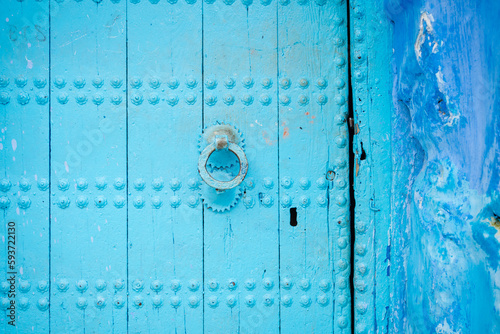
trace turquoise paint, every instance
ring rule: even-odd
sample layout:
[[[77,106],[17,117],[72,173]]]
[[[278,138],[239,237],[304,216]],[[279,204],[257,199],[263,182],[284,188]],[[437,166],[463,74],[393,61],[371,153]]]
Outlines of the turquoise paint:
[[[94,332],[126,331],[127,308],[120,307],[127,298],[126,288],[115,282],[127,282],[126,233],[126,207],[117,208],[114,204],[116,197],[125,198],[126,189],[114,185],[116,178],[126,179],[126,132],[125,103],[115,104],[110,102],[114,96],[126,100],[125,87],[113,88],[110,84],[111,78],[126,79],[126,55],[122,52],[125,41],[125,3],[114,4],[109,2],[91,6],[85,2],[50,2],[50,119],[51,189],[50,246],[51,262],[50,331],[55,332],[76,332],[84,330]]]
[[[153,332],[165,332],[198,333],[203,331],[203,249],[202,208],[198,193],[199,178],[196,168],[198,161],[198,136],[202,128],[202,2],[188,3],[182,1],[172,4],[166,2],[155,5],[147,1],[127,3],[128,69],[128,176],[129,181],[128,214],[128,259],[129,287],[128,312],[129,316],[128,331],[132,333]],[[186,103],[186,96],[193,96],[194,102]]]
[[[278,94],[280,99],[279,112],[279,174],[282,184],[279,194],[281,199],[280,222],[280,276],[292,282],[298,289],[283,289],[281,294],[292,298],[294,302],[290,306],[281,309],[281,331],[291,333],[300,328],[305,332],[346,333],[350,331],[350,295],[349,291],[350,249],[346,243],[350,233],[348,180],[348,131],[345,119],[348,112],[347,47],[346,4],[332,1],[322,6],[312,5],[302,7],[295,3],[278,7]],[[297,207],[297,227],[290,228],[290,207]],[[312,296],[311,307],[304,308],[305,296]],[[291,79],[290,88],[283,84],[286,77]],[[289,96],[292,103],[283,103],[283,97]],[[289,179],[295,183],[290,186],[283,182]],[[289,199],[291,203],[285,206],[283,199]]]
[[[398,240],[392,239],[391,212],[391,195],[394,190],[391,186],[393,168],[390,159],[392,153],[391,144],[392,137],[391,126],[392,103],[391,98],[392,74],[390,70],[392,52],[391,48],[392,28],[381,1],[350,1],[350,38],[353,127],[352,163],[353,185],[355,203],[354,210],[354,240],[353,251],[354,265],[353,276],[354,304],[353,313],[355,333],[388,333],[396,313],[391,300],[392,288],[400,286],[401,282],[391,283],[394,270],[394,249]]]
[[[387,2],[388,11],[394,23],[394,69],[396,74],[394,82],[393,157],[395,176],[393,202],[394,240],[398,240],[399,249],[393,251],[398,262],[396,274],[394,308],[398,311],[394,321],[393,331],[460,333],[497,333],[499,324],[497,272],[499,246],[496,228],[492,226],[499,209],[498,196],[499,183],[498,174],[498,102],[495,97],[498,92],[498,31],[495,27],[500,7],[495,2],[481,2],[418,1],[414,2]],[[409,279],[406,286],[398,283]]]
[[[3,214],[2,236],[9,220],[18,221],[18,257],[23,270],[18,282],[19,304],[17,329],[7,327],[5,315],[0,317],[3,332],[69,333],[148,332],[230,333],[327,332],[351,332],[348,131],[346,119],[349,99],[348,79],[347,6],[343,1],[288,2],[156,1],[73,1],[27,2],[8,2],[9,23],[2,18],[2,62],[0,86],[2,180],[0,197]],[[213,203],[214,196],[198,175],[197,164],[203,147],[202,131],[217,121],[234,125],[243,139],[241,146],[248,158],[249,172],[243,183],[223,201]],[[9,42],[9,24],[37,19],[35,37],[43,39],[29,45]],[[235,163],[220,156],[209,164],[210,172],[223,178],[234,177]],[[291,225],[291,208],[296,208],[297,226]],[[17,78],[21,74],[27,76],[27,87]]]
[[[26,7],[17,2],[2,2],[2,12],[11,14],[7,23],[6,16],[2,14],[2,30],[0,36],[2,72],[0,82],[2,94],[0,109],[1,146],[0,155],[1,174],[0,179],[1,198],[2,204],[8,206],[8,210],[2,210],[1,226],[2,244],[0,255],[2,262],[0,273],[2,279],[1,292],[2,309],[6,304],[10,284],[7,284],[7,253],[7,223],[12,220],[16,221],[17,253],[16,259],[17,279],[17,326],[19,332],[30,332],[33,325],[40,332],[48,331],[49,325],[48,307],[49,293],[49,232],[48,228],[49,206],[49,170],[48,155],[38,152],[48,152],[49,144],[48,65],[49,61],[48,34],[48,1],[43,1]],[[11,326],[7,324],[8,319],[3,310],[0,322],[0,332],[7,332]]]

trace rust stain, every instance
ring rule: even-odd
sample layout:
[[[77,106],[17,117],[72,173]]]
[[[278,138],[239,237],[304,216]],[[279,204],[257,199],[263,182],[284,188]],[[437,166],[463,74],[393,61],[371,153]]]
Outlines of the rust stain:
[[[286,127],[285,126],[283,134],[283,138],[287,138],[289,135],[289,129],[290,128]]]
[[[500,233],[500,217],[494,214],[492,217],[490,222],[493,227],[497,229],[497,231],[499,231]]]
[[[277,141],[275,140],[273,140],[269,138],[269,134],[265,131],[263,131],[262,134],[263,138],[265,141],[267,145],[275,145],[273,144]]]
[[[354,134],[358,134],[360,131],[359,124],[357,123],[356,122],[354,130]]]
[[[311,113],[308,112],[306,112],[305,115],[307,116]]]
[[[357,160],[356,158],[356,178],[358,176],[359,168],[358,158]]]

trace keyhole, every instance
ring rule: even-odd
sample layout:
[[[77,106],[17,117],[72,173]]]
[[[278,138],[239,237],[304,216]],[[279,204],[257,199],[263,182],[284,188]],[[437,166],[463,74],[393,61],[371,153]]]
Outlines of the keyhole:
[[[290,208],[290,225],[293,226],[297,226],[297,210],[294,206],[293,208]]]

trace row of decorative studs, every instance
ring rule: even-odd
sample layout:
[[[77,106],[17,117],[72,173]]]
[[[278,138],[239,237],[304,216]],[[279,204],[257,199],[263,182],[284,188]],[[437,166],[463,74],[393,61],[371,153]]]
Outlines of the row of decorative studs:
[[[28,210],[31,205],[31,199],[27,196],[19,196],[17,200],[17,204],[20,209]],[[55,203],[60,209],[66,209],[70,207],[71,203],[71,199],[66,196],[60,196]],[[75,202],[78,208],[83,209],[89,207],[89,196],[81,195],[76,198]],[[268,208],[273,206],[274,202],[273,196],[267,195],[261,195],[258,199],[263,206]],[[292,207],[293,202],[292,197],[284,193],[280,199],[281,207],[286,208]],[[99,195],[94,198],[95,207],[99,208],[103,208],[107,206],[108,202],[107,197]],[[137,209],[141,209],[145,207],[146,201],[143,196],[135,196],[132,202],[133,206]],[[200,195],[192,195],[187,197],[187,205],[192,208],[197,207],[200,202]],[[247,193],[243,198],[243,202],[246,208],[253,208],[256,202],[253,196]],[[118,195],[113,198],[113,203],[116,208],[122,208],[126,205],[126,200],[124,196]],[[155,209],[160,209],[164,203],[160,196],[153,196],[151,199],[151,207]],[[182,200],[180,196],[174,195],[169,198],[169,203],[172,208],[177,208],[182,204]],[[311,200],[309,196],[303,195],[298,199],[298,203],[301,207],[306,208],[310,206]],[[0,209],[5,210],[10,208],[11,202],[9,198],[5,196],[0,196]],[[320,207],[325,207],[328,203],[328,198],[324,195],[317,195],[315,202]],[[339,206],[345,206],[347,202],[346,195],[342,194],[335,197],[335,204]]]
[[[107,304],[107,298],[101,295],[97,295],[93,301],[96,308],[101,309],[105,308]],[[192,295],[187,298],[189,308],[195,308],[200,305],[201,297]],[[37,300],[37,308],[42,311],[46,311],[49,307],[49,301],[45,296]],[[113,298],[113,307],[120,309],[127,303],[123,296],[118,295]],[[145,300],[140,294],[132,298],[133,306],[138,309],[142,308],[145,304]],[[30,306],[30,302],[28,298],[24,297],[20,297],[17,304],[20,310],[26,311]],[[163,306],[163,296],[156,295],[151,298],[151,305],[155,308],[159,308]],[[316,302],[321,306],[327,306],[330,301],[329,297],[325,294],[319,294],[316,298]],[[77,297],[75,303],[77,307],[82,310],[86,309],[88,305],[88,301],[86,297]],[[255,295],[246,295],[244,298],[244,304],[248,307],[254,307],[257,303]],[[262,305],[270,307],[274,304],[274,297],[269,294],[262,295]],[[237,305],[238,298],[236,295],[228,295],[225,299],[226,305],[231,308]],[[307,295],[302,295],[299,300],[300,305],[305,308],[310,307],[312,303],[311,297]],[[215,296],[208,296],[206,302],[209,307],[216,308],[219,306],[219,297]],[[170,304],[173,308],[179,308],[182,304],[182,298],[178,296],[172,296],[169,300]],[[292,296],[288,295],[281,296],[281,302],[283,306],[288,307],[292,306],[293,302]],[[10,299],[6,298],[2,298],[1,302],[1,306],[5,311],[10,305]],[[349,299],[345,296],[338,296],[337,301],[341,306],[345,306]]]
[[[239,286],[237,280],[229,279],[225,285],[221,285],[219,281],[215,279],[210,279],[206,284],[208,290],[213,292],[226,289],[231,291],[236,290]],[[70,282],[66,279],[62,278],[57,281],[56,287],[59,292],[67,292],[70,288]],[[311,289],[312,285],[310,280],[305,278],[297,281],[297,287],[304,291]],[[77,291],[83,293],[89,289],[88,281],[84,280],[79,280],[74,284]],[[164,283],[160,280],[153,280],[150,284],[150,289],[155,292],[161,292],[164,288]],[[140,279],[136,279],[131,284],[132,290],[139,292],[143,291],[145,287],[145,282]],[[280,281],[281,287],[286,290],[291,290],[295,285],[292,279],[285,277]],[[18,287],[21,293],[28,293],[31,288],[30,282],[25,280],[20,280]],[[173,292],[177,292],[181,290],[183,286],[182,282],[177,279],[172,279],[169,286]],[[253,279],[246,279],[242,286],[247,290],[251,291],[257,288],[257,282]],[[318,282],[318,288],[324,292],[328,292],[331,287],[331,281],[323,279]],[[274,280],[270,278],[264,278],[261,283],[263,288],[267,290],[272,290],[275,286]],[[95,281],[95,286],[96,291],[101,292],[107,290],[107,282],[101,279]],[[200,282],[194,279],[187,282],[187,286],[188,290],[194,292],[199,290]],[[112,283],[114,290],[119,291],[125,288],[125,281],[121,279],[117,279]],[[44,280],[39,281],[36,289],[42,293],[48,291],[48,282]],[[4,280],[0,286],[2,294],[7,294],[12,284]],[[348,269],[344,263],[345,261],[341,259],[338,264],[338,268],[342,270]]]
[[[147,97],[147,101],[152,105],[156,105],[163,101],[173,107],[179,103],[179,96],[175,94],[168,94],[164,97],[160,97],[157,93],[150,93]],[[26,105],[30,102],[31,98],[29,93],[23,91],[18,93],[16,100],[21,105]],[[36,103],[40,105],[44,105],[48,103],[49,99],[48,94],[40,92],[36,94],[35,99]],[[137,93],[133,93],[130,99],[132,103],[137,106],[142,104],[144,100],[143,94]],[[254,101],[254,97],[250,94],[244,94],[239,98],[243,105],[248,106],[252,105]],[[272,97],[268,94],[261,94],[259,97],[259,103],[263,106],[269,106],[272,102]],[[302,106],[308,105],[310,101],[310,96],[301,93],[297,98],[297,103]],[[209,106],[213,106],[217,104],[218,100],[217,96],[209,93],[205,99],[205,104]],[[187,93],[184,99],[186,104],[191,105],[195,104],[198,98],[196,94],[191,93]],[[233,105],[236,100],[234,95],[230,94],[225,94],[222,98],[223,103],[228,106]],[[0,105],[8,105],[12,99],[7,92],[0,92]],[[57,95],[56,99],[60,104],[64,105],[69,102],[69,94],[62,92]],[[83,93],[78,93],[75,97],[76,104],[85,105],[88,101],[87,95]],[[97,106],[101,105],[105,100],[104,96],[99,93],[95,93],[92,97],[92,102]],[[289,95],[280,94],[279,101],[281,105],[286,106],[291,103],[291,99]],[[324,94],[318,94],[315,98],[317,104],[324,105],[328,102],[328,97]],[[123,100],[122,96],[115,94],[110,97],[110,102],[114,105],[120,105]],[[340,106],[346,104],[346,98],[341,95],[336,95],[335,100],[336,104]]]
[[[143,80],[138,77],[132,77],[129,82],[132,89],[140,89],[143,85]],[[33,83],[36,88],[41,89],[45,87],[47,83],[46,79],[42,77],[33,78]],[[87,83],[84,77],[77,77],[73,82],[73,86],[78,89],[83,89]],[[253,78],[249,77],[244,77],[241,82],[244,88],[249,89],[254,87],[255,82]],[[292,87],[292,80],[286,77],[279,80],[280,88],[286,90]],[[19,76],[13,81],[18,88],[23,88],[27,85],[28,81],[24,76]],[[328,85],[328,81],[322,77],[315,80],[315,86],[321,90],[326,89]],[[149,86],[153,89],[157,89],[161,86],[162,82],[159,78],[153,77],[148,80]],[[297,87],[305,89],[310,88],[310,82],[307,78],[303,77],[297,80]],[[210,90],[214,89],[219,85],[216,79],[211,78],[205,80],[205,87]],[[57,77],[54,81],[55,87],[59,89],[65,88],[67,84],[66,80],[62,77]],[[123,80],[117,77],[110,79],[110,86],[117,89],[123,86]],[[224,80],[223,85],[228,89],[233,89],[236,85],[236,79],[229,77]],[[265,77],[261,79],[261,86],[265,89],[270,89],[273,85],[273,79]],[[168,87],[173,90],[177,89],[181,82],[176,78],[170,78],[167,82]],[[185,83],[186,87],[192,89],[196,87],[198,83],[194,77],[188,77]],[[92,80],[92,85],[98,89],[104,86],[104,79],[97,77]],[[5,88],[9,86],[10,80],[7,76],[0,76],[0,88]],[[340,89],[345,87],[345,81],[338,77],[334,82],[335,86]],[[337,65],[342,67],[345,63],[345,58],[334,58]],[[335,44],[343,44],[344,40],[338,40]]]
[[[89,184],[86,178],[79,178],[75,181],[74,188],[80,191],[88,190]],[[153,179],[151,183],[152,189],[156,191],[163,191],[165,184],[163,177]],[[95,180],[95,186],[97,190],[105,190],[108,186],[108,180],[104,177],[97,177]],[[57,188],[61,191],[68,191],[71,185],[69,180],[65,178],[58,179]],[[31,188],[31,184],[30,180],[26,178],[22,178],[19,182],[19,191],[28,192]],[[294,187],[294,180],[286,176],[280,179],[281,188],[290,189]],[[141,191],[146,190],[146,181],[142,178],[137,178],[133,183],[134,190]],[[7,192],[12,189],[12,184],[9,179],[5,178],[0,181],[0,192]],[[169,186],[171,190],[176,191],[182,189],[182,183],[180,179],[176,178],[172,178],[169,182]],[[303,177],[298,180],[299,187],[303,190],[308,190],[311,186],[311,181],[308,177]],[[198,190],[201,183],[198,178],[191,178],[186,182],[190,190]],[[114,179],[113,186],[115,190],[124,190],[126,184],[123,178],[119,177]],[[320,177],[315,182],[316,187],[321,190],[326,190],[329,181],[324,177]],[[37,183],[39,190],[46,191],[49,187],[49,181],[45,178],[40,178]],[[275,185],[273,179],[269,177],[265,177],[262,181],[263,187],[267,189],[273,189]],[[251,190],[255,188],[257,182],[251,177],[245,179],[244,185],[246,189]],[[336,186],[340,189],[344,189],[347,185],[346,180],[339,178],[335,180]],[[343,137],[338,137],[339,139],[337,144],[341,147],[345,147],[346,139]],[[342,167],[345,167],[345,161],[341,160],[338,164]]]
[[[372,227],[368,228],[368,223],[361,221],[356,221],[355,227],[356,233],[356,241],[353,246],[355,254],[354,269],[354,288],[357,293],[355,306],[356,320],[352,325],[354,332],[359,334],[366,333],[373,330],[374,319],[378,318],[374,307],[376,298],[373,298],[375,287],[373,281],[368,279],[366,282],[361,278],[367,274],[367,265],[362,261],[363,257],[367,257],[371,263],[376,267],[380,265],[381,260],[374,256],[372,247],[367,247],[372,237]],[[366,101],[371,98],[367,92],[369,91],[367,88],[372,86],[368,83],[368,73],[376,86],[381,80],[376,77],[378,70],[368,69],[367,55],[373,54],[369,45],[365,45],[365,31],[367,31],[366,20],[362,19],[365,14],[366,9],[361,2],[352,7],[351,15],[357,19],[353,21],[353,56],[352,73],[354,96],[358,109],[359,115],[365,115],[366,107]],[[379,281],[381,285],[387,285],[390,281],[389,277],[384,275]],[[382,292],[382,297],[377,293],[377,298],[389,298],[389,294]],[[378,211],[370,201],[369,208],[374,211]]]
[[[314,3],[318,5],[318,6],[322,6],[326,4],[328,0],[314,0]],[[246,6],[249,6],[253,4],[253,0],[241,0],[241,3]],[[305,5],[309,4],[310,0],[297,0],[297,4],[304,6]],[[267,6],[271,4],[273,0],[260,0],[260,2],[263,6]],[[279,3],[284,6],[290,5],[291,1],[289,0],[279,0]],[[229,6],[235,3],[237,0],[223,0],[223,3]],[[195,4],[198,0],[185,0],[186,3],[190,5]],[[161,0],[148,0],[152,4],[158,4]],[[209,4],[213,4],[216,0],[204,0],[205,3]],[[141,2],[141,0],[130,0],[130,3],[137,4]],[[171,4],[176,4],[179,0],[166,0]],[[121,0],[109,0],[115,4],[120,3]],[[343,0],[336,0],[335,2],[339,5],[343,3]],[[98,4],[104,0],[94,0],[92,1]],[[65,0],[56,0],[57,3],[63,3]],[[79,2],[83,0],[73,0],[76,2]],[[36,0],[39,1],[43,0]]]

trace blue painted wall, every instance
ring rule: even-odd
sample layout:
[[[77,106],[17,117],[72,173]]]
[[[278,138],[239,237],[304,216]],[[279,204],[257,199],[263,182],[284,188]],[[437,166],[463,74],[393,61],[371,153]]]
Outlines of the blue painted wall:
[[[500,128],[499,94],[500,70],[500,30],[497,25],[500,15],[500,1],[480,1],[424,0],[420,1],[386,1],[386,11],[394,23],[393,50],[394,85],[393,90],[392,147],[393,169],[392,212],[393,323],[392,332],[436,333],[498,333],[500,329],[500,243],[499,150]]]

